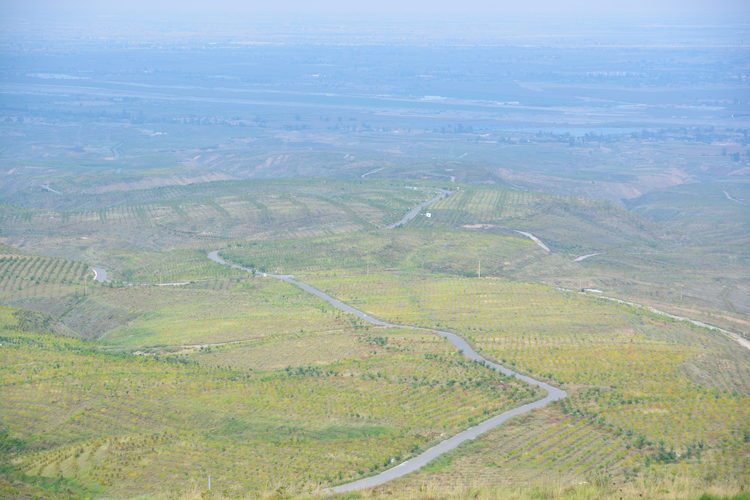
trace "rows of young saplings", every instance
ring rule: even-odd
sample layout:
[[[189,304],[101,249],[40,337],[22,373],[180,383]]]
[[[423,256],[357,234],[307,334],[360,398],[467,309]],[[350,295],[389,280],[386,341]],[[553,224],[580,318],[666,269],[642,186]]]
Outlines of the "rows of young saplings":
[[[625,470],[621,465],[630,454],[624,442],[609,427],[590,425],[587,421],[561,412],[558,408],[553,407],[535,411],[530,414],[512,419],[502,426],[491,431],[459,451],[436,460],[415,477],[395,487],[402,490],[422,483],[433,489],[449,488],[451,484],[464,487],[505,484],[531,484],[542,481],[553,481],[559,484],[579,484],[594,474],[600,473],[608,475],[620,485],[626,477],[632,478],[632,469]]]
[[[145,344],[178,345],[208,344],[249,340],[309,332],[322,332],[354,327],[358,324],[354,318],[313,297],[294,286],[276,280],[244,278],[205,281],[181,286],[122,287],[98,297],[99,301],[111,306],[139,312],[152,312],[107,335],[106,341],[111,344],[141,345]]]
[[[117,283],[106,283],[94,281],[92,272],[87,264],[70,260],[37,256],[0,256],[0,295],[5,300],[13,300],[39,297],[56,298],[75,293],[83,294],[84,277],[87,283],[87,293],[98,294],[97,287],[110,287],[123,286]],[[157,271],[137,277],[150,279],[154,281],[178,281],[186,279],[197,279],[216,278],[211,281],[195,286],[213,289],[230,289],[235,286],[227,279],[232,277],[236,280],[245,277],[247,273],[207,262],[204,252],[198,252],[199,256],[188,261],[184,259],[170,260],[165,257]]]
[[[237,369],[260,370],[270,370],[329,363],[343,359],[366,359],[389,353],[413,354],[422,352],[434,340],[432,336],[423,337],[418,341],[405,342],[403,336],[386,337],[382,335],[393,335],[393,331],[385,332],[380,328],[373,328],[366,326],[341,327],[331,330],[315,331],[270,335],[245,342],[200,348],[195,352],[200,355],[194,359],[203,364]]]
[[[742,245],[748,243],[748,237],[744,235],[742,231],[738,232],[736,228],[732,225],[721,223],[725,221],[706,221],[704,217],[701,217],[696,220],[688,219],[675,219],[663,222],[664,226],[676,229],[688,234],[700,237],[702,240],[711,242],[712,244],[725,245]]]
[[[619,458],[624,458],[618,465],[624,475],[637,475],[655,477],[661,474],[688,475],[694,478],[720,480],[745,485],[750,479],[750,420],[747,416],[747,397],[734,401],[715,391],[702,391],[697,394],[685,391],[680,395],[689,398],[684,404],[680,400],[650,395],[644,398],[647,404],[637,398],[622,400],[623,394],[615,394],[606,401],[599,388],[581,390],[574,398],[557,404],[562,411],[592,426],[610,430],[624,449]],[[662,418],[643,418],[644,415],[661,415]],[[675,385],[665,391],[668,395],[674,392]],[[693,418],[698,421],[694,424],[685,421]],[[717,400],[715,405],[710,399]]]
[[[333,225],[349,222],[361,227],[373,227],[385,225],[421,201],[426,194],[394,187],[394,191],[382,191],[340,192],[325,190],[314,194],[301,192],[259,193],[181,199],[178,193],[172,198],[149,203],[118,204],[93,210],[71,211],[12,211],[0,216],[0,223],[19,230],[30,227],[38,231],[52,229],[80,232],[85,229],[98,230],[105,224],[109,227],[132,227],[157,225],[169,227],[182,227],[186,222],[201,229],[195,234],[204,236],[247,237],[249,228],[259,230],[267,226],[298,228]]]
[[[42,217],[39,224],[11,224],[8,234],[34,234],[40,237],[51,234],[57,237],[71,236],[76,237],[81,234],[100,234],[111,231],[116,231],[115,237],[146,245],[151,244],[154,237],[178,239],[186,243],[198,241],[205,243],[222,241],[226,239],[244,239],[250,236],[254,239],[265,240],[304,238],[361,231],[364,227],[362,221],[336,206],[330,204],[329,209],[313,215],[298,216],[299,214],[270,211],[266,215],[257,210],[238,219],[208,217],[200,218],[194,213],[185,211],[176,206],[165,206],[148,209],[144,223],[136,218],[122,218],[111,216],[104,220],[104,209],[81,217],[66,224],[55,222],[59,218]],[[394,216],[389,215],[386,219],[391,220]],[[254,210],[250,204],[247,210]],[[143,228],[149,228],[145,234]]]
[[[5,256],[0,258],[0,278],[4,280],[11,280],[16,279],[36,284],[52,282],[58,282],[72,284],[79,281],[88,268],[86,264],[65,259],[49,258],[38,256]]]
[[[461,190],[442,200],[423,209],[422,215],[409,223],[409,227],[452,227],[487,223],[500,222],[505,219],[519,219],[535,214],[543,218],[542,212],[557,207],[599,222],[603,228],[609,227],[610,230],[616,230],[614,219],[620,223],[625,223],[639,231],[664,233],[668,226],[653,222],[639,214],[616,206],[611,203],[574,197],[559,197],[519,191],[471,187]],[[570,235],[570,240],[563,242],[573,244],[577,235]],[[554,227],[555,232],[565,228]],[[430,217],[425,217],[425,213],[430,213]]]
[[[41,296],[57,297],[75,292],[83,283],[83,279],[90,269],[86,264],[69,260],[36,256],[5,256],[0,258],[0,294],[5,300]]]
[[[369,333],[352,328],[337,328],[332,330],[307,333],[290,333],[286,335],[274,335],[266,336],[244,342],[218,347],[207,347],[198,349],[196,360],[202,364],[244,370],[274,370],[289,367],[310,366],[330,363],[341,359],[352,358],[369,358],[378,354],[379,350],[361,339]],[[393,348],[388,346],[388,351]]]
[[[499,332],[513,330],[524,336],[528,334],[529,342],[544,335],[562,336],[576,329],[578,335],[585,334],[599,336],[602,329],[628,328],[628,311],[618,304],[593,299],[587,296],[568,292],[542,285],[495,279],[423,277],[415,274],[397,273],[377,273],[353,275],[328,273],[329,274],[305,278],[307,282],[330,292],[340,299],[355,303],[378,317],[386,317],[406,325],[419,324],[434,328],[446,328],[450,319],[450,326],[470,339],[480,332]],[[581,310],[589,311],[584,320],[581,316]]]
[[[430,212],[430,218],[423,215],[416,218],[412,224],[416,227],[448,226],[453,227],[461,225],[484,223],[515,217],[522,217],[528,215],[536,210],[535,202],[541,195],[534,193],[508,190],[473,188],[466,188],[458,191],[424,209],[423,214]]]
[[[526,238],[457,232],[417,231],[380,232],[273,242],[236,242],[220,251],[220,255],[227,261],[264,272],[325,274],[335,277],[339,273],[364,275],[386,270],[417,270],[476,277],[479,271],[477,262],[481,260],[481,272],[483,276],[500,276],[508,269],[526,265],[547,254]]]
[[[513,419],[504,425],[491,431],[464,448],[432,463],[409,480],[394,484],[391,488],[396,494],[420,487],[428,491],[450,490],[455,487],[475,488],[482,486],[536,484],[579,486],[588,483],[609,486],[613,491],[651,489],[658,485],[665,485],[670,492],[678,481],[691,481],[695,484],[721,484],[733,488],[741,488],[748,483],[748,471],[744,464],[726,469],[721,449],[708,449],[697,443],[687,452],[673,454],[668,445],[660,443],[645,443],[641,449],[636,448],[625,434],[615,427],[597,422],[559,407],[558,403],[547,408]],[[645,451],[650,454],[649,464],[633,463],[630,458]]]
[[[328,368],[316,367],[315,362],[326,357],[328,349],[340,350],[348,339],[359,345],[359,350],[353,351],[353,356],[339,358],[335,366],[343,373],[374,381],[409,384],[414,387],[425,388],[443,388],[480,386],[486,384],[493,387],[500,403],[513,403],[530,396],[535,397],[539,391],[505,383],[501,387],[496,385],[491,372],[476,372],[474,364],[465,361],[454,352],[448,350],[445,342],[440,336],[405,336],[385,337],[381,331],[374,336],[372,332],[365,331],[351,334],[353,338],[342,335],[328,336],[328,342],[319,336],[314,336],[315,342],[309,342],[294,366],[288,366],[286,370],[292,374],[307,374],[318,375],[329,372]],[[253,357],[253,351],[258,351],[272,359],[258,359],[259,363],[278,363],[277,359],[286,357],[305,338],[301,335],[271,342],[276,349],[263,349],[262,343],[233,348],[207,349],[196,358],[199,362],[230,368],[257,368],[249,362]],[[430,420],[428,424],[447,426],[460,423],[465,416],[460,410],[443,414],[447,421]],[[455,401],[436,401],[431,404],[430,415],[440,415],[453,405]],[[468,419],[477,419],[475,414]]]
[[[119,281],[126,281],[136,283],[155,283],[176,282],[216,278],[243,278],[247,276],[246,272],[226,266],[218,266],[206,258],[207,250],[203,249],[196,250],[182,250],[158,252],[138,252],[128,263],[127,267],[118,272],[111,272],[110,277]]]
[[[444,279],[423,280],[409,276],[377,275],[365,277],[311,279],[310,283],[345,301],[356,301],[359,307],[385,320],[460,332],[488,357],[537,377],[576,388],[599,388],[580,403],[575,391],[564,407],[580,413],[595,422],[613,426],[626,436],[629,444],[640,451],[629,458],[629,465],[640,468],[658,460],[662,440],[670,457],[685,456],[700,442],[705,450],[718,450],[727,455],[732,475],[744,470],[750,451],[743,433],[750,428],[750,353],[723,335],[573,292],[566,292],[542,286],[494,280]],[[639,449],[636,444],[652,443]]]
[[[400,459],[444,433],[450,433],[516,405],[541,396],[533,393],[531,388],[464,359],[440,339],[411,340],[380,337],[365,339],[378,355],[365,359],[346,360],[323,367],[313,366],[258,374],[226,369],[207,369],[197,364],[135,356],[116,357],[87,349],[83,343],[50,336],[8,332],[4,338],[0,371],[8,386],[0,408],[4,424],[17,434],[40,436],[55,443],[71,443],[24,457],[21,465],[29,475],[76,477],[112,487],[146,492],[172,483],[185,490],[207,470],[222,484],[249,490],[262,490],[290,480],[292,488],[311,488],[356,478],[391,465],[390,459]],[[144,428],[149,428],[151,438],[140,434]]]

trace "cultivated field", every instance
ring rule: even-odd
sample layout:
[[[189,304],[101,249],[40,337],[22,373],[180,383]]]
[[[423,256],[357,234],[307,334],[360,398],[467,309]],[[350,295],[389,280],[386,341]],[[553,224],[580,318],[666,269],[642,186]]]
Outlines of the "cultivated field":
[[[539,395],[518,382],[466,361],[442,340],[412,335],[381,336],[381,332],[355,332],[351,338],[363,346],[347,358],[271,371],[263,371],[264,356],[260,352],[258,364],[230,367],[234,350],[203,350],[194,354],[171,357],[108,355],[97,345],[51,335],[17,330],[17,311],[5,308],[3,313],[3,426],[26,445],[10,454],[14,465],[28,477],[62,478],[72,487],[123,495],[138,492],[185,494],[211,474],[219,491],[244,495],[280,488],[302,492],[358,477],[389,466],[445,435]]]
[[[558,404],[566,426],[580,420],[585,426],[580,435],[590,437],[593,428],[609,434],[605,460],[592,459],[574,439],[561,446],[544,439],[527,466],[545,464],[566,475],[582,475],[603,469],[617,477],[647,476],[671,471],[741,483],[747,482],[750,471],[750,412],[750,352],[726,336],[572,291],[494,279],[421,278],[423,277],[383,275],[308,279],[310,283],[344,301],[356,303],[363,310],[387,321],[459,332],[486,357],[572,390],[572,395]],[[603,447],[596,445],[597,453],[604,453]],[[548,432],[549,428],[540,427],[538,432]]]
[[[373,495],[409,496],[416,491],[463,495],[464,488],[525,485],[519,496],[551,491],[550,474],[562,485],[593,484],[592,496],[606,497],[610,480],[639,495],[671,480],[688,492],[719,485],[733,491],[750,480],[750,353],[723,335],[580,292],[580,287],[602,287],[615,296],[638,295],[656,304],[676,305],[676,298],[655,287],[644,297],[642,291],[674,270],[674,281],[702,254],[691,235],[606,203],[465,185],[400,229],[380,230],[432,193],[389,181],[281,181],[262,193],[252,182],[198,185],[141,193],[153,203],[110,206],[95,212],[11,211],[3,215],[24,251],[4,245],[0,265],[1,302],[24,310],[5,309],[2,354],[5,358],[3,426],[19,442],[11,456],[17,476],[32,485],[83,496],[90,494],[180,496],[201,491],[209,473],[220,496],[296,495],[374,474],[471,425],[544,394],[468,361],[436,334],[372,327],[287,283],[209,262],[206,253],[217,248],[224,259],[262,272],[288,273],[376,317],[397,324],[453,331],[467,340],[485,357],[568,391],[568,399],[514,420],[439,459],[420,472],[379,488]],[[713,303],[694,300],[702,282],[693,275],[683,292],[690,308]],[[743,304],[724,293],[725,308],[706,309],[736,322],[742,315],[725,304]],[[95,282],[90,265],[105,267],[115,282]],[[703,276],[721,276],[732,270],[719,262],[703,269]],[[107,242],[111,236],[130,244],[121,248]],[[518,231],[538,236],[549,251]],[[26,238],[24,231],[38,231],[42,238]],[[580,254],[603,253],[574,263]],[[173,248],[156,250],[169,238]],[[44,248],[47,258],[30,252]]]

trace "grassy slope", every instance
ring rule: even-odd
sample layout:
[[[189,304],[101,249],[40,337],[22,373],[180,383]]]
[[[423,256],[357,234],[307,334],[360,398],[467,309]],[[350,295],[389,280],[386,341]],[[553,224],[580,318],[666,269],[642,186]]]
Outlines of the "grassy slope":
[[[542,286],[491,279],[426,278],[422,276],[381,274],[368,276],[311,278],[307,281],[342,300],[358,303],[360,308],[388,321],[452,330],[461,333],[485,355],[557,384],[563,381],[573,394],[557,407],[563,422],[560,431],[584,424],[577,440],[557,444],[548,435],[551,429],[541,426],[530,434],[542,443],[536,447],[523,446],[522,468],[551,469],[575,478],[603,468],[620,477],[657,475],[669,471],[743,482],[750,478],[750,353],[723,335],[677,323],[592,297]],[[515,458],[494,447],[487,461],[516,466]],[[667,451],[673,447],[683,458],[679,460],[661,452],[660,440]],[[602,441],[588,439],[592,432],[605,432]],[[702,459],[696,458],[693,446],[704,445]],[[472,481],[479,481],[492,475],[481,474]]]
[[[355,274],[393,269],[440,273],[467,276],[476,276],[478,260],[482,260],[483,273],[490,275],[503,274],[512,269],[520,268],[543,257],[544,253],[535,245],[524,238],[490,234],[476,234],[444,230],[393,230],[293,241],[235,244],[219,253],[225,258],[248,267],[270,272],[292,273],[302,276],[339,271]]]
[[[733,343],[716,335],[593,299],[541,286],[507,281],[470,279],[480,258],[484,276],[568,283],[584,279],[590,284],[621,284],[629,272],[634,295],[653,285],[652,271],[663,267],[668,255],[675,269],[693,268],[704,253],[681,233],[604,204],[553,198],[517,192],[474,188],[434,206],[431,218],[419,217],[405,230],[321,237],[325,234],[365,228],[378,222],[346,195],[326,201],[283,193],[249,201],[256,223],[250,230],[263,239],[289,238],[290,232],[264,232],[268,222],[295,221],[295,212],[313,213],[324,229],[299,233],[295,240],[255,244],[236,242],[223,255],[238,262],[302,274],[306,280],[361,308],[392,321],[451,329],[464,335],[488,356],[572,389],[575,396],[561,406],[544,410],[506,437],[500,428],[428,474],[403,481],[403,490],[452,484],[474,485],[510,477],[529,485],[555,468],[569,483],[596,474],[611,474],[629,484],[655,484],[667,477],[729,485],[747,481],[748,359]],[[362,386],[334,390],[342,399],[333,418],[353,426],[371,425],[397,430],[383,450],[426,439],[444,429],[457,428],[498,409],[480,395],[492,384],[467,385],[472,367],[459,366],[431,337],[391,338],[386,349],[376,338],[385,335],[363,327],[281,283],[243,277],[222,267],[202,264],[199,257],[221,239],[187,243],[229,205],[205,198],[161,206],[169,209],[168,237],[185,249],[169,253],[106,250],[100,242],[83,242],[77,253],[94,252],[124,276],[214,277],[218,279],[181,288],[89,287],[90,298],[80,299],[86,266],[58,259],[8,260],[0,263],[3,292],[17,304],[65,316],[58,323],[92,331],[91,325],[110,320],[105,339],[115,345],[110,351],[175,352],[175,345],[248,340],[253,342],[212,348],[179,350],[171,358],[194,360],[199,364],[175,365],[200,382],[176,393],[205,407],[222,407],[208,397],[213,386],[226,408],[242,398],[248,383],[281,383],[276,396],[316,401],[315,390],[304,385],[349,373],[343,380],[380,388],[388,401],[412,401],[416,393],[425,398],[422,413],[400,413],[394,423],[377,401],[362,400]],[[216,446],[190,440],[196,435],[206,436],[213,417],[180,399],[165,403],[144,368],[108,395],[137,390],[151,397],[120,410],[114,426],[89,426],[94,434],[73,439],[86,444],[78,451],[118,450],[121,470],[88,468],[100,462],[81,463],[102,482],[128,487],[139,457],[148,456],[154,443],[123,426],[133,416],[139,426],[154,426],[152,420],[166,403],[173,418],[190,417],[164,451],[185,454],[205,468],[205,456],[222,470],[231,470],[237,454],[264,453],[260,441],[284,432],[273,425],[260,432],[256,419],[293,420],[311,444],[310,430],[294,419],[303,413],[290,402],[278,404],[284,411],[267,415],[248,414],[243,422],[258,432],[238,431],[250,451],[230,446],[217,455]],[[333,460],[330,470],[303,465],[295,489],[347,468]],[[76,448],[65,439],[38,457],[61,465]],[[471,388],[465,411],[440,403],[451,388]],[[144,222],[135,207],[131,227],[104,213],[115,234],[142,231]],[[169,462],[149,485],[155,490],[174,480],[178,462]],[[532,230],[553,249],[551,256],[512,230]],[[293,465],[272,453],[261,473],[282,469],[292,475]],[[569,262],[575,255],[605,249],[608,261]],[[85,378],[78,400],[109,392]],[[14,393],[20,407],[31,408],[34,391]],[[247,480],[248,489],[276,488],[267,474],[266,481]],[[330,412],[304,422],[329,426]],[[385,212],[402,213],[409,202],[401,199]],[[720,265],[704,276],[722,280]],[[221,377],[239,377],[245,386],[234,386]],[[38,371],[22,372],[32,386]],[[283,386],[284,377],[299,377],[298,383]],[[316,404],[304,411],[321,412],[326,405]],[[273,372],[286,365],[305,370]],[[11,419],[28,418],[6,408]],[[42,469],[33,473],[48,477],[53,470]],[[670,446],[684,457],[675,462]],[[83,227],[72,225],[68,238]],[[355,478],[359,465],[348,463]],[[129,364],[116,373],[134,372]],[[142,358],[105,358],[133,362]],[[177,371],[165,378],[182,379]],[[663,451],[657,438],[666,437]],[[319,464],[308,452],[308,463]]]
[[[139,276],[132,271],[146,267],[147,254],[135,257],[127,250],[120,255],[119,248],[155,251],[176,248],[202,248],[222,245],[228,240],[249,238],[263,240],[309,237],[353,232],[389,223],[430,194],[403,188],[403,182],[370,181],[366,184],[354,181],[303,179],[259,182],[255,181],[229,181],[61,198],[60,204],[46,209],[12,209],[0,211],[1,236],[6,243],[22,245],[34,252],[54,255],[74,260],[83,260],[113,270],[116,278]],[[134,266],[128,266],[128,259],[135,259]]]
[[[346,341],[361,344],[359,349],[326,365],[265,372],[262,352],[258,364],[246,363],[231,370],[233,348],[184,351],[175,356],[140,356],[107,354],[100,346],[54,335],[17,331],[17,312],[3,308],[2,375],[3,384],[2,425],[28,445],[13,456],[16,470],[32,477],[62,477],[95,491],[109,491],[117,495],[170,490],[184,493],[209,472],[220,487],[243,494],[276,488],[281,484],[292,490],[315,488],[341,480],[352,479],[383,466],[392,457],[404,457],[435,439],[536,396],[523,386],[466,361],[444,342],[410,335],[382,337],[376,331],[353,330]]]

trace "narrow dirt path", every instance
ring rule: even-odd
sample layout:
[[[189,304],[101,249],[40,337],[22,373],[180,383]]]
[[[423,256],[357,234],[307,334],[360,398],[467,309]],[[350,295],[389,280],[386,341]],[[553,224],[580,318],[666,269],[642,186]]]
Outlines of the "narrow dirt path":
[[[591,257],[598,255],[600,254],[596,253],[591,253],[593,254],[589,254],[581,256],[580,256],[573,260],[573,262],[579,262]]]
[[[360,177],[363,179],[367,178],[367,176],[381,171],[385,169],[385,167],[381,167],[370,171],[366,173],[361,175]]]
[[[527,232],[517,230],[513,230],[516,232],[525,236],[529,238],[533,241],[539,246],[543,249],[548,252],[552,251],[538,238],[532,234]]]

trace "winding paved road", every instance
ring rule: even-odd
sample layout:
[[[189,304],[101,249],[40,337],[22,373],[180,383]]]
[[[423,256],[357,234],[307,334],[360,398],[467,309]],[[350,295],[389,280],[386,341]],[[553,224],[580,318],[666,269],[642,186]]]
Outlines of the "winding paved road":
[[[452,437],[427,450],[419,455],[377,475],[324,490],[318,493],[339,493],[377,486],[420,469],[434,459],[455,448],[463,442],[473,439],[494,428],[511,418],[545,406],[550,402],[567,397],[567,392],[527,376],[521,375],[495,363],[490,362],[475,352],[465,340],[456,334],[438,330],[393,324],[382,321],[354,308],[307,284],[295,280],[293,275],[258,273],[260,276],[278,279],[296,286],[326,301],[338,309],[354,315],[367,322],[382,327],[424,331],[441,335],[452,343],[466,358],[482,363],[487,367],[547,391],[547,396],[540,400],[510,410],[491,418]],[[438,196],[414,208],[401,220],[386,229],[392,229],[416,217],[422,208],[443,199],[450,192],[440,189]],[[257,271],[230,263],[220,258],[218,250],[209,253],[208,258],[213,262],[248,272]],[[732,335],[739,340],[737,335],[722,329],[684,318],[679,318]],[[103,281],[107,279],[106,270],[95,268],[96,280]],[[533,240],[548,251],[545,245],[531,234],[517,231]],[[631,305],[643,306],[607,297],[602,297]]]
[[[376,486],[418,470],[435,458],[457,447],[460,443],[477,437],[481,434],[501,424],[510,418],[544,406],[553,401],[567,397],[567,392],[529,377],[518,374],[497,364],[490,362],[475,352],[463,338],[450,332],[392,324],[377,319],[336,299],[325,293],[307,284],[294,280],[293,276],[258,273],[260,276],[278,279],[294,285],[326,301],[335,307],[360,318],[365,321],[378,326],[431,332],[445,337],[468,359],[484,363],[488,367],[545,390],[548,394],[545,398],[513,409],[491,418],[452,437],[429,449],[417,456],[377,475],[331,488],[323,493],[338,493]],[[226,262],[218,254],[218,250],[208,253],[208,258],[216,263],[229,266],[233,268],[250,272],[254,270]]]
[[[114,156],[113,157],[114,160],[119,160],[120,156],[120,154],[118,150],[124,143],[121,143],[116,146],[111,148],[111,152],[112,151]]]

